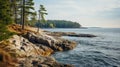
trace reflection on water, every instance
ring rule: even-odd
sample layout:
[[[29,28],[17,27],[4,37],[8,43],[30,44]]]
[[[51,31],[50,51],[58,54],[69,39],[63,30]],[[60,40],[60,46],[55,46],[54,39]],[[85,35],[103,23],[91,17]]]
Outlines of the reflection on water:
[[[76,48],[72,50],[65,52],[58,52],[53,55],[56,59],[58,61],[62,63],[67,63],[75,65],[75,67],[120,67],[120,30],[118,27],[117,29],[113,28],[109,29],[110,28],[92,28],[90,29],[47,29],[45,30],[51,31],[55,31],[72,32],[81,33],[92,34],[96,35],[99,37],[91,38],[75,37],[68,37],[66,36],[62,37],[67,39],[76,41],[78,44]]]

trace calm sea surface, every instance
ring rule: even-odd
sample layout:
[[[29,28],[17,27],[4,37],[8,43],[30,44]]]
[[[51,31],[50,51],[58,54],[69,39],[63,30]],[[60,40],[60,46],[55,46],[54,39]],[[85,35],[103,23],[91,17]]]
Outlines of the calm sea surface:
[[[99,36],[97,37],[91,38],[77,37],[73,37],[63,36],[63,38],[75,41],[77,42],[77,47],[72,50],[64,52],[58,52],[53,55],[53,57],[55,57],[57,61],[62,62],[60,63],[72,64],[76,67],[120,67],[120,28],[90,28],[86,29],[44,29],[48,31],[59,32],[73,32],[78,33],[93,34]]]

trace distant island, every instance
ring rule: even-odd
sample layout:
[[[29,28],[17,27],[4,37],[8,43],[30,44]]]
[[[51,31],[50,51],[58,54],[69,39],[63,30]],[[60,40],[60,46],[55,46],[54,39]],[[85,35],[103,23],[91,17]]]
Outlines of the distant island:
[[[79,23],[70,21],[62,20],[48,20],[44,23],[40,22],[41,23],[36,23],[35,26],[42,28],[81,28],[81,25]]]

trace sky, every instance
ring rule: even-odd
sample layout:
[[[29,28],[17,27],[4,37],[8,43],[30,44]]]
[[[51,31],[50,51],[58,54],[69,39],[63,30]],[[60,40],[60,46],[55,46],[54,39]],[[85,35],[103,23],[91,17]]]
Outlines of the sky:
[[[46,19],[57,20],[67,20],[76,22],[80,23],[83,27],[105,27],[116,28],[120,28],[120,0],[34,0],[35,2],[35,8],[38,12],[39,6],[40,4],[44,5],[47,10],[48,16],[47,14]]]

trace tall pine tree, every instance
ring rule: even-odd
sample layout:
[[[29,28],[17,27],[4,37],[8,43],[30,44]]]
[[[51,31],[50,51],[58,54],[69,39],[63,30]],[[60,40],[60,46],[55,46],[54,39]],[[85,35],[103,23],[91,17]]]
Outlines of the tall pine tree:
[[[18,17],[20,17],[21,4],[21,0],[10,0],[10,4],[11,12],[12,19],[13,19],[15,23],[18,23]]]
[[[27,26],[30,18],[30,15],[35,15],[35,12],[33,12],[34,8],[34,4],[33,0],[26,0],[25,5],[25,23]]]
[[[4,0],[0,0],[0,23],[5,24],[10,24],[11,20],[10,13],[11,13],[10,10],[10,1],[6,0],[2,1]]]
[[[46,11],[47,11],[43,5],[40,5],[40,7],[38,11],[39,13],[39,17],[38,22],[42,24],[44,24],[46,21],[44,17],[46,15],[47,15]],[[39,27],[43,25],[38,26],[40,25],[38,25],[37,33],[39,33]]]
[[[33,8],[34,4],[33,0],[23,0],[23,2],[22,9],[23,7],[22,12],[22,29],[24,29],[25,24],[28,25],[29,20],[29,16],[35,14],[32,10],[34,10],[34,6]]]

